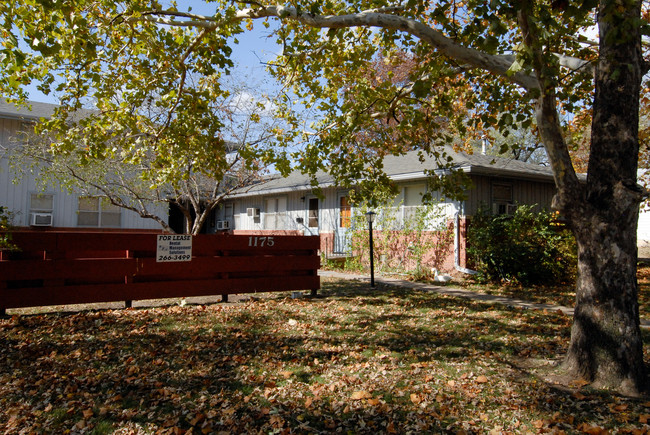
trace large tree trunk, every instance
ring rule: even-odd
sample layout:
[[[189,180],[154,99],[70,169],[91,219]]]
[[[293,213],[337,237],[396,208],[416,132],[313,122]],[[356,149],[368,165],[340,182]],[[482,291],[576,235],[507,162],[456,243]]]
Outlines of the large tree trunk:
[[[611,212],[604,210],[602,214],[595,211],[590,218],[577,225],[575,231],[578,244],[578,277],[574,321],[571,333],[571,341],[565,365],[575,377],[593,381],[596,386],[612,387],[629,394],[637,394],[645,388],[645,379],[637,297],[636,262],[637,258],[636,237],[636,225],[638,214],[638,205],[627,202]]]
[[[567,195],[574,198],[573,205],[565,203],[564,211],[572,224],[578,244],[578,276],[575,313],[570,346],[565,365],[576,375],[603,386],[612,387],[631,393],[638,393],[646,387],[646,380],[639,323],[638,294],[636,275],[637,254],[636,237],[639,204],[642,198],[641,190],[637,185],[639,91],[644,68],[641,54],[640,35],[634,20],[640,16],[640,2],[628,0],[625,10],[619,9],[618,1],[602,0],[599,10],[600,49],[596,71],[590,159],[586,186]]]

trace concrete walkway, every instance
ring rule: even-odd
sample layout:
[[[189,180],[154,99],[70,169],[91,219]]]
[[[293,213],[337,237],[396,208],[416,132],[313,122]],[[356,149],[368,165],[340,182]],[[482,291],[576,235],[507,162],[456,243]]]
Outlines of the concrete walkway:
[[[375,276],[375,283],[380,283],[408,288],[434,292],[439,294],[457,297],[489,303],[492,303],[521,308],[538,310],[559,311],[568,316],[573,316],[574,309],[558,305],[531,302],[519,299],[510,298],[502,296],[485,294],[447,286],[439,286],[379,276]],[[334,271],[320,270],[318,276],[344,279],[366,281],[370,280],[367,275],[359,275]],[[640,324],[641,328],[650,329],[650,320],[645,319],[641,319]]]

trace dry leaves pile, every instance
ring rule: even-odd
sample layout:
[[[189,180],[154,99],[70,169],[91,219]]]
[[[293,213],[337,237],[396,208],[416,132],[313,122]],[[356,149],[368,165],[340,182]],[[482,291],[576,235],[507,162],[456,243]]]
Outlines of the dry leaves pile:
[[[629,399],[591,390],[583,383],[566,388],[543,381],[535,372],[516,368],[515,361],[554,361],[564,353],[568,338],[570,319],[557,313],[531,312],[455,299],[422,292],[384,287],[369,292],[362,284],[334,281],[324,283],[321,299],[293,299],[275,296],[246,303],[81,312],[72,314],[18,315],[0,320],[0,433],[158,433],[162,434],[255,433],[327,433],[337,431],[357,433],[636,433],[650,433],[650,404],[647,400]]]

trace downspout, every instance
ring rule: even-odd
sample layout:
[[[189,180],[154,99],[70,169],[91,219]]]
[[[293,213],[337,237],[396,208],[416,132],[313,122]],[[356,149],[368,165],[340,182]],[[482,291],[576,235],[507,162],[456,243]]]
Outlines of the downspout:
[[[466,268],[460,266],[460,208],[459,206],[454,216],[455,226],[454,252],[454,265],[456,270],[466,274],[472,275],[476,275],[479,273],[477,271]]]

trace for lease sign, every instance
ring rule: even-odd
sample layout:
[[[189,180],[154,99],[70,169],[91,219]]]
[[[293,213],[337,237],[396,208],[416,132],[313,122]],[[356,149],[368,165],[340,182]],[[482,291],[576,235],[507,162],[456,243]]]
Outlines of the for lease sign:
[[[192,235],[157,235],[157,245],[156,262],[170,262],[191,261],[192,253]]]

